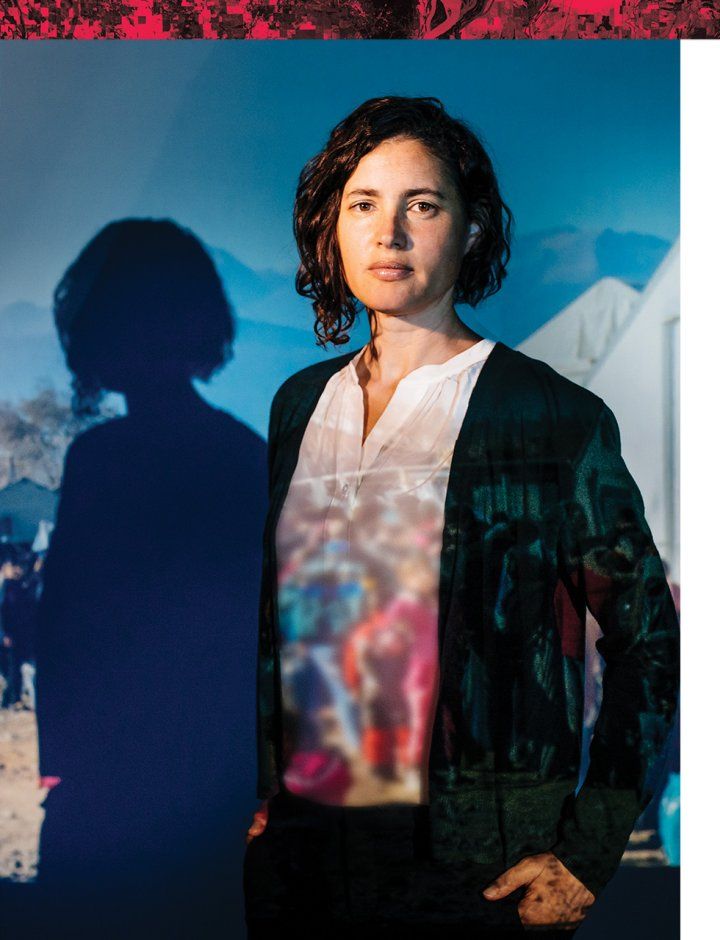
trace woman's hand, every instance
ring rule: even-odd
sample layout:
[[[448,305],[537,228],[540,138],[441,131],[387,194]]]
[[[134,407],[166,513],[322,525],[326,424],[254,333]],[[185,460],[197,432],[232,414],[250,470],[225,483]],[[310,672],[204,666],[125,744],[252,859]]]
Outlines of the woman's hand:
[[[256,811],[253,817],[253,822],[247,833],[246,840],[247,845],[257,836],[261,835],[267,825],[268,815],[268,800],[262,801],[260,809]]]
[[[521,886],[527,886],[526,892],[518,907],[518,913],[524,926],[554,926],[558,928],[577,928],[584,918],[589,908],[595,902],[595,896],[565,866],[551,851],[525,857],[498,877],[483,893],[488,900],[495,900],[506,896]]]

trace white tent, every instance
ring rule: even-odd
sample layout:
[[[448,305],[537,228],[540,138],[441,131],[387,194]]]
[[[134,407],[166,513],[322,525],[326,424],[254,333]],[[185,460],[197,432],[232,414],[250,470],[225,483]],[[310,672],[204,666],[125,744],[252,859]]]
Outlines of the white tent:
[[[604,357],[585,378],[587,387],[604,399],[614,411],[619,423],[625,460],[640,488],[645,503],[646,515],[660,552],[670,565],[674,580],[680,582],[679,567],[679,357],[680,269],[679,246],[677,241],[653,276],[642,294],[639,306],[611,344]]]
[[[679,556],[679,246],[676,242],[642,292],[620,321],[615,320],[599,288],[611,279],[602,280],[518,347],[523,351],[549,363],[561,373],[587,387],[601,397],[613,411],[620,427],[623,456],[643,495],[646,516],[659,551],[669,564],[673,580],[680,582]],[[594,362],[583,352],[601,350]]]
[[[517,347],[532,357],[545,361],[562,374],[581,384],[585,384],[585,377],[595,364],[602,358],[612,339],[623,325],[637,305],[640,295],[638,291],[617,278],[605,277],[598,281]]]

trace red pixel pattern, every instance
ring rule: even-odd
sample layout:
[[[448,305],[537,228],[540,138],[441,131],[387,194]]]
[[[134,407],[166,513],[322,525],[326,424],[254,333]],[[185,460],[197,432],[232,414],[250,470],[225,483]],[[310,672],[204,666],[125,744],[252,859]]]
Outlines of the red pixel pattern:
[[[720,0],[406,0],[400,3],[385,0],[216,0],[0,0],[0,39],[225,39],[442,38],[465,39],[498,38],[605,38],[712,38],[720,36]]]

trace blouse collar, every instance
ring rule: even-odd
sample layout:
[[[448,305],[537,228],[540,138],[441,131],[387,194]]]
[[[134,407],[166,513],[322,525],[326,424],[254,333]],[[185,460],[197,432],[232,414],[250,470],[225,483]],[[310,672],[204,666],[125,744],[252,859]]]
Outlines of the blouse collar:
[[[475,363],[486,360],[496,342],[485,337],[471,346],[442,363],[434,364],[428,364],[418,367],[403,377],[402,382],[408,384],[430,384],[459,373]],[[360,358],[369,344],[362,347],[345,368],[354,384],[359,384],[356,366]]]

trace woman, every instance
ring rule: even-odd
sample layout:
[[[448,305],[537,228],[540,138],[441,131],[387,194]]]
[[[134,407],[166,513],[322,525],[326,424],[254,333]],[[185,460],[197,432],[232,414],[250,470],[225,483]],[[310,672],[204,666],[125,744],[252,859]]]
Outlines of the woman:
[[[361,303],[368,311],[372,339],[362,349],[303,370],[284,383],[272,403],[269,439],[271,505],[266,527],[258,676],[259,797],[266,799],[249,831],[245,868],[246,911],[251,938],[273,935],[283,926],[391,931],[393,936],[496,935],[543,926],[568,937],[613,872],[644,802],[645,769],[665,733],[677,688],[677,624],[637,489],[620,456],[616,422],[603,401],[536,361],[477,334],[458,318],[454,303],[475,304],[501,287],[509,254],[510,216],[485,149],[469,128],[449,116],[435,98],[379,98],[366,102],[335,127],[324,149],[302,171],[295,206],[295,231],[301,258],[297,290],[313,299],[319,341],[343,344]],[[605,629],[606,697],[588,778],[575,798],[582,719],[584,616],[587,605]],[[300,696],[293,681],[300,648],[308,669]],[[347,589],[372,581],[371,593]]]

